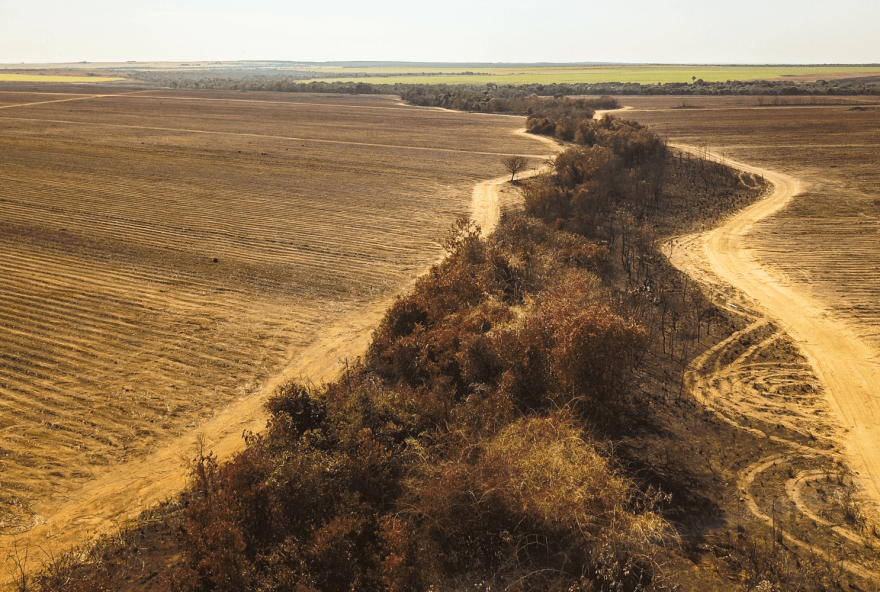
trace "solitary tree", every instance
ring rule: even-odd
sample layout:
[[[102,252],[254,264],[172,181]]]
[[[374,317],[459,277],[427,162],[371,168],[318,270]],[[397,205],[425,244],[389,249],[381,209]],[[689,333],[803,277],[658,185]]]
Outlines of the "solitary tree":
[[[517,173],[525,170],[528,164],[528,159],[525,157],[516,155],[514,156],[509,156],[502,159],[502,163],[507,170],[511,173],[511,181],[513,181]]]

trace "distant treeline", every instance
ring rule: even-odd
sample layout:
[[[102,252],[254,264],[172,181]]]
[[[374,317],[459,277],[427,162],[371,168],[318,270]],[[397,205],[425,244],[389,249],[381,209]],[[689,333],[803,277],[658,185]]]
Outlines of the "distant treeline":
[[[569,117],[575,119],[592,119],[595,109],[616,109],[620,107],[617,100],[608,96],[602,96],[598,98],[573,98],[560,95],[549,97],[541,97],[537,94],[509,93],[499,92],[498,88],[485,88],[479,91],[468,88],[438,88],[426,85],[417,85],[402,90],[398,93],[402,99],[414,105],[441,107],[459,110],[492,113],[505,113],[529,115],[539,114],[556,119],[564,113]]]
[[[310,73],[294,74],[269,74],[239,73],[232,71],[224,72],[220,75],[207,71],[171,71],[149,72],[136,71],[126,73],[130,79],[144,82],[153,85],[177,89],[208,90],[229,90],[342,94],[394,94],[387,86],[345,82],[302,82]]]
[[[276,74],[228,73],[224,76],[217,76],[207,71],[197,72],[189,71],[169,72],[130,72],[131,78],[170,88],[356,94],[396,94],[408,100],[419,98],[415,104],[441,106],[440,102],[451,100],[479,105],[493,99],[515,99],[532,95],[541,96],[660,95],[758,95],[781,96],[829,96],[880,95],[880,85],[875,77],[868,81],[856,79],[799,83],[773,80],[709,82],[650,84],[611,82],[605,83],[558,83],[548,84],[498,85],[493,83],[452,85],[440,84],[372,84],[365,82],[303,82],[304,76],[313,75],[308,73],[288,74]]]

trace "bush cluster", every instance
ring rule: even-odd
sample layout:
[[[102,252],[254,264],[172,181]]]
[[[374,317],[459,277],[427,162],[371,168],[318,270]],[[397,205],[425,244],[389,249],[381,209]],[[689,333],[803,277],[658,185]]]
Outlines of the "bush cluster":
[[[484,239],[472,222],[458,221],[445,242],[449,256],[418,281],[412,292],[396,301],[375,333],[365,358],[352,366],[339,381],[316,389],[288,383],[268,401],[269,429],[263,436],[249,436],[249,447],[232,462],[219,467],[212,455],[198,456],[179,532],[184,559],[172,578],[176,590],[422,590],[504,585],[514,589],[649,590],[659,582],[654,556],[670,532],[652,504],[609,459],[603,445],[588,434],[614,423],[631,405],[630,375],[647,342],[644,328],[616,312],[597,274],[608,266],[608,251],[578,235],[552,228],[529,216],[507,219],[492,238]]]
[[[633,485],[594,434],[611,434],[644,403],[633,383],[634,372],[649,346],[662,335],[664,351],[687,359],[686,312],[703,310],[688,290],[679,291],[669,278],[649,277],[654,248],[648,204],[663,205],[662,190],[677,165],[662,143],[639,125],[609,118],[598,121],[584,118],[575,131],[578,144],[555,159],[553,175],[526,188],[526,215],[506,218],[488,240],[469,220],[459,220],[443,244],[449,254],[389,309],[366,354],[338,382],[315,389],[289,383],[268,402],[269,428],[264,436],[250,436],[248,449],[229,465],[219,466],[210,455],[197,457],[180,532],[183,560],[174,573],[177,590],[334,590],[365,589],[410,590],[508,586],[512,589],[645,590],[662,587],[657,557],[671,533],[656,510],[656,499]],[[622,269],[651,290],[628,290],[629,302],[606,280]],[[620,311],[639,309],[634,317]]]
[[[517,92],[505,92],[506,88],[501,88],[491,85],[485,87],[413,85],[409,86],[395,85],[394,91],[404,100],[414,105],[440,107],[459,110],[489,113],[505,113],[525,115],[540,114],[547,117],[558,118],[564,114],[577,119],[584,118],[591,118],[595,109],[617,109],[620,105],[616,99],[606,96],[588,98],[563,96],[562,94],[540,96],[536,93]]]
[[[525,193],[526,212],[549,223],[557,221],[583,234],[590,234],[588,229],[602,223],[617,209],[631,209],[642,202],[658,201],[662,192],[668,153],[663,143],[640,124],[621,120],[606,116],[600,120],[586,119],[575,121],[565,115],[556,121],[546,118],[528,117],[527,128],[532,133],[550,135],[579,145],[560,154],[554,161],[554,174],[552,178],[528,184]]]

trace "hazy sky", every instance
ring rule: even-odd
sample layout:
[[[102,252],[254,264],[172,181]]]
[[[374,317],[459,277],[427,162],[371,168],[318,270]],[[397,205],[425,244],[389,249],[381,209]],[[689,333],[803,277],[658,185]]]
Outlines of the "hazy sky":
[[[177,1],[137,0],[0,0],[0,63],[37,62],[272,59],[316,61],[363,60],[530,62],[543,61],[569,62],[590,61],[686,63],[880,63],[880,0],[605,0],[600,2],[569,0],[443,0],[438,2],[385,0],[376,1],[326,0]]]

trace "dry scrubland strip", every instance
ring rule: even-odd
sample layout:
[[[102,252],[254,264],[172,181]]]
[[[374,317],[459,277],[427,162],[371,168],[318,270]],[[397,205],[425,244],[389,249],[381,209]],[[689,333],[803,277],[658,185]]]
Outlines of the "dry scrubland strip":
[[[391,359],[391,356],[399,355],[402,357],[393,359],[406,362],[405,354],[395,353],[401,351],[389,345],[395,337],[397,337],[409,339],[411,328],[403,322],[398,323],[393,320],[389,320],[389,322],[377,338],[376,341],[379,345],[374,346],[382,353],[382,358],[383,363],[387,362],[389,368],[401,369],[409,367],[409,371],[417,375],[418,370],[415,370],[413,364],[401,363],[397,361],[393,362],[388,362]],[[468,388],[473,388],[474,383],[480,384],[486,391],[481,391],[479,395],[467,398],[467,404],[471,404],[475,400],[479,400],[478,397],[487,391],[490,393],[495,383],[492,381],[497,380],[497,373],[493,379],[491,373],[495,371],[490,363],[486,368],[470,369],[466,371],[470,374],[470,377],[466,379],[461,383],[454,378],[452,378],[452,383],[455,384],[456,394],[468,392]],[[188,558],[191,562],[192,566],[198,569],[200,574],[210,577],[210,572],[217,573],[219,572],[213,570],[222,570],[224,566],[220,563],[225,563],[225,561],[217,562],[218,558],[227,556],[220,554],[224,551],[222,543],[218,546],[212,547],[216,551],[220,551],[220,553],[215,553],[212,557],[211,548],[208,544],[205,547],[204,554],[201,553],[202,549],[194,549],[192,545],[187,548],[193,549],[193,551]],[[441,331],[446,331],[447,327],[440,325],[440,326],[431,318],[431,314],[436,308],[430,305],[422,304],[419,300],[415,300],[416,296],[408,296],[406,300],[400,303],[395,308],[394,316],[390,317],[391,319],[408,317],[403,315],[412,315],[412,310],[420,311],[421,310],[425,310],[430,323],[426,322],[425,325],[419,325],[419,331],[421,327],[428,326],[431,331],[437,331],[439,335]],[[292,424],[288,421],[283,421],[279,423],[281,429],[290,429],[291,433],[285,431],[285,435],[290,438],[290,442],[302,443],[302,447],[308,448],[309,444],[301,440],[300,441],[301,430],[309,429],[315,425],[311,423],[300,423]],[[196,508],[198,506],[191,506],[190,509],[186,513],[188,518],[192,518],[192,520],[186,523],[193,527],[187,530],[190,533],[198,532],[200,526],[206,529],[210,529],[211,519],[205,519],[205,513]],[[518,340],[515,338],[510,338],[502,333],[498,332],[492,337],[487,338],[490,339],[497,339],[501,349],[507,353],[512,347],[514,352],[517,351],[512,343]],[[377,436],[377,441],[385,443],[386,441],[384,437],[386,427],[379,428],[376,423],[371,422],[365,425],[372,425],[373,430],[360,430],[361,438],[364,438],[364,433],[373,434],[382,434],[381,436]],[[309,530],[313,531],[306,536],[295,536],[296,539],[300,541],[308,541],[308,536],[314,534],[315,530],[328,523],[328,521],[325,516],[321,516],[314,527]],[[292,403],[288,406],[287,404],[278,404],[275,408],[287,410],[309,409],[304,402],[300,407],[296,403]],[[421,343],[425,343],[424,347],[430,347],[439,340],[433,335],[429,334],[426,336],[420,334]],[[340,405],[346,400],[343,395],[341,399],[337,391],[327,397],[328,401],[334,401],[335,405]],[[462,259],[466,261],[482,261],[478,258],[482,255],[472,254],[469,253],[480,253],[475,248],[473,252],[468,252],[467,259],[463,255]],[[447,294],[456,292],[448,289],[449,284],[448,284],[439,279],[439,285],[447,289],[441,291],[444,298],[448,298]],[[286,483],[296,483],[296,474],[300,472],[300,467],[303,466],[292,462],[290,466],[297,466],[297,470],[295,468],[292,476],[294,480],[290,481],[282,481]],[[490,269],[505,269],[504,264],[499,264],[498,259],[490,260]],[[236,525],[242,525],[243,530],[247,529],[250,522],[249,517],[245,516],[242,521],[235,520]],[[468,450],[471,450],[475,447],[473,439],[466,437],[462,439]],[[515,365],[521,359],[520,355],[515,354],[508,358],[506,357],[502,358],[506,364],[511,359]],[[308,565],[309,557],[305,556],[304,560],[300,561],[298,556],[294,555],[295,559],[294,562],[298,567],[301,565]],[[399,430],[400,428],[385,420],[384,409],[383,410],[383,415],[380,422],[389,426],[391,430]],[[322,577],[322,574],[327,574],[326,563],[324,566],[325,570],[321,570],[322,566],[319,564],[316,570],[316,577]],[[461,421],[472,422],[470,413],[460,415],[456,413],[453,417],[457,419],[460,417],[466,418]],[[496,410],[491,406],[487,408],[481,405],[480,410],[475,413],[481,413],[479,412],[490,413]],[[426,393],[430,392],[433,395],[439,391],[430,385],[425,388]],[[314,441],[321,443],[314,445],[317,447],[321,447],[322,452],[324,451],[323,444],[326,440],[316,438]],[[358,434],[357,424],[354,424],[355,429],[346,428],[346,433]],[[324,554],[322,553],[317,553],[310,551],[307,553],[313,557],[319,557],[323,560]],[[388,373],[381,369],[385,367],[380,365],[377,374],[384,376],[391,373],[389,369]],[[244,495],[233,495],[226,499],[244,499],[248,497],[246,494]],[[449,377],[455,377],[457,372],[456,368],[449,368]],[[306,411],[305,413],[299,412],[295,413],[299,417],[308,418],[310,414]],[[515,388],[512,388],[509,392],[515,397],[521,392]],[[217,566],[212,570],[208,570],[208,575],[203,567],[206,565],[212,565]],[[258,455],[262,452],[263,448],[254,448],[251,451]],[[441,383],[443,386],[440,392],[446,391],[449,387],[449,383]],[[356,418],[359,417],[358,411],[353,413],[347,413],[347,417],[352,416]],[[419,544],[417,548],[422,549],[431,548],[430,545]],[[211,535],[208,535],[204,538],[193,536],[193,540],[206,540]],[[434,372],[443,374],[444,370],[436,370],[430,369],[424,372]],[[225,475],[231,475],[235,474],[236,468],[229,468],[229,472]],[[527,225],[527,223],[522,223],[524,224],[515,225],[511,228],[519,228],[521,229]],[[247,572],[249,576],[253,572],[249,569],[245,570],[242,570],[238,573],[242,574]],[[406,391],[406,393],[399,398],[406,400],[407,395],[411,396],[410,391]],[[353,378],[351,381],[345,381],[345,385],[357,384]],[[287,396],[293,399],[294,396],[293,389],[288,392]],[[479,521],[465,518],[465,521],[479,524]],[[210,495],[206,487],[203,499],[207,498]],[[445,339],[445,334],[441,340],[444,344],[453,340]],[[460,323],[454,322],[449,326],[457,328]],[[386,396],[384,393],[380,394],[377,392],[376,394],[384,400]],[[512,528],[504,532],[511,532],[516,533],[517,528]],[[734,175],[730,175],[734,183],[739,179]],[[470,282],[464,281],[457,284],[467,286]],[[298,507],[297,503],[287,504],[288,507]],[[277,473],[272,473],[270,471],[274,483],[275,481]],[[470,537],[458,537],[458,541],[465,539],[471,540]],[[378,380],[378,378],[373,378],[370,382],[374,385]],[[485,497],[478,494],[474,498],[481,499],[485,499]],[[445,453],[448,452],[448,448],[442,446],[440,447]],[[359,448],[352,447],[348,447],[347,450],[359,450]],[[503,296],[498,298],[499,303],[505,301]],[[535,392],[531,389],[527,389],[525,396],[529,396],[529,391]],[[404,514],[405,519],[407,519],[414,514]],[[371,360],[380,359],[374,354],[371,358]],[[266,532],[265,528],[256,527],[262,532]],[[249,516],[254,514],[252,514],[248,511],[242,513]],[[476,322],[474,326],[479,325],[484,328],[486,326]],[[325,488],[322,489],[333,491],[336,489],[334,488]],[[283,520],[279,520],[279,527],[284,524]],[[230,490],[223,486],[223,492],[227,492]],[[434,279],[438,274],[432,274],[430,278]],[[477,292],[483,291],[484,289],[481,285]],[[451,482],[456,483],[460,479],[452,479]],[[304,449],[297,445],[296,448],[299,451]],[[213,503],[209,503],[209,507],[216,507]],[[420,430],[413,430],[413,433],[420,433]],[[367,519],[362,522],[369,524],[369,519]],[[359,536],[362,531],[358,528],[357,532]],[[327,549],[328,555],[334,550]],[[461,339],[461,343],[465,343],[467,339]],[[461,400],[465,401],[465,396],[461,395]],[[389,401],[394,401],[397,397],[392,397]],[[333,462],[331,466],[337,466],[337,462]],[[404,505],[408,508],[413,507],[409,504]],[[360,394],[359,392],[357,400],[361,400]],[[315,421],[318,422],[323,422],[322,418]],[[392,455],[390,450],[388,455],[389,459]],[[458,457],[457,453],[450,456],[453,457]],[[466,495],[463,497],[470,499],[470,495]],[[455,537],[449,537],[453,539],[453,544],[455,544]],[[516,384],[516,377],[511,380]],[[432,461],[428,466],[435,466]],[[485,375],[488,379],[484,381],[483,376]],[[333,474],[340,474],[336,471],[332,471]],[[347,474],[347,471],[342,471],[341,474]],[[455,432],[455,428],[454,427],[449,430]],[[303,542],[304,545],[311,544],[308,542]],[[458,354],[448,354],[453,355],[458,358]],[[613,356],[617,359],[620,359],[620,356]],[[580,295],[585,291],[579,290]],[[468,458],[467,453],[462,457]],[[404,328],[398,329],[401,324]],[[386,355],[383,351],[383,349],[388,352]],[[481,327],[480,331],[484,331],[485,329]],[[421,403],[426,399],[423,399],[418,402]],[[281,418],[286,416],[278,414]],[[509,515],[508,511],[502,513]],[[519,564],[519,561],[511,562],[514,563]],[[442,318],[438,313],[437,318]],[[407,448],[414,446],[412,443]],[[323,453],[317,456],[323,457]],[[475,540],[481,540],[478,536]],[[323,536],[318,539],[324,540]],[[447,417],[449,417],[447,406]],[[359,477],[357,481],[362,482]],[[470,387],[465,386],[470,383]],[[483,425],[481,421],[478,425]],[[295,425],[297,427],[287,427]],[[218,500],[220,503],[224,503],[222,501]],[[445,523],[445,521],[441,521],[440,523]],[[411,340],[408,345],[412,344]],[[534,245],[534,241],[530,241]],[[475,265],[473,262],[469,264]],[[388,335],[392,335],[389,339]],[[347,390],[344,394],[348,394]],[[318,416],[317,412],[314,416]],[[279,540],[277,536],[275,540]],[[232,577],[236,577],[234,573]],[[336,574],[332,574],[332,578]],[[355,400],[352,397],[352,402]],[[287,458],[286,453],[284,458]],[[539,273],[535,275],[540,275],[540,271]],[[413,322],[409,320],[410,324]],[[600,392],[606,392],[601,390],[600,390]],[[584,324],[590,324],[588,322]],[[579,325],[581,323],[575,323]],[[416,343],[420,343],[418,340]],[[408,350],[402,350],[406,352]],[[381,456],[385,456],[383,453]],[[287,487],[284,488],[286,491]],[[412,316],[407,318],[412,318]],[[270,449],[275,449],[274,447]],[[373,471],[368,471],[372,473]],[[374,472],[379,473],[379,471]],[[454,347],[458,346],[449,346]],[[512,241],[516,242],[520,241]]]
[[[728,161],[730,165],[747,172],[762,175],[776,187],[772,196],[748,208],[717,229],[701,235],[695,244],[699,264],[708,264],[720,278],[746,293],[784,326],[786,331],[800,344],[820,379],[828,388],[830,401],[849,433],[838,435],[846,444],[850,462],[863,479],[867,490],[876,505],[880,500],[880,406],[873,393],[880,392],[880,382],[874,351],[858,338],[846,323],[830,315],[824,306],[782,284],[755,260],[754,255],[743,248],[743,237],[749,233],[756,222],[773,214],[785,206],[800,190],[800,182],[792,177],[734,161]],[[678,257],[675,262],[689,272],[693,263]],[[701,153],[698,149],[686,145],[679,148]]]

